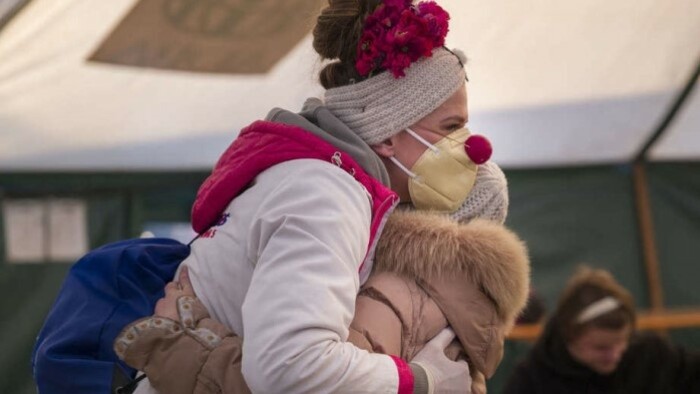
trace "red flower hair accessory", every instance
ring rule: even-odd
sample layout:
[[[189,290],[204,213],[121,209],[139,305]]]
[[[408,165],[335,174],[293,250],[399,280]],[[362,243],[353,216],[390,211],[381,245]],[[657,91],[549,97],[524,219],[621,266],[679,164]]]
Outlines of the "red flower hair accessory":
[[[357,57],[355,66],[357,71],[361,76],[366,77],[377,71],[388,70],[397,78],[405,76],[404,70],[409,67],[411,63],[423,57],[430,57],[434,48],[443,46],[448,29],[449,14],[433,1],[427,1],[412,5],[412,0],[385,0],[366,19],[362,36],[358,42]]]

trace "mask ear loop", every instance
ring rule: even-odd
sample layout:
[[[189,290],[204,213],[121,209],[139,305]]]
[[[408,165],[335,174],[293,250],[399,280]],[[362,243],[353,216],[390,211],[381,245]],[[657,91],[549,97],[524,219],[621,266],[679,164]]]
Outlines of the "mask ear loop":
[[[401,163],[393,156],[392,156],[388,158],[391,161],[412,179],[416,179],[418,176]]]
[[[440,152],[440,150],[432,144],[430,143],[422,137],[415,132],[409,128],[404,129],[412,136],[427,147],[428,148],[434,153],[436,154]]]
[[[440,149],[430,143],[410,128],[404,129],[413,137],[428,148],[435,154],[440,154]],[[419,177],[409,169],[401,163],[393,156],[389,157],[390,162],[391,161],[412,179],[418,179]]]

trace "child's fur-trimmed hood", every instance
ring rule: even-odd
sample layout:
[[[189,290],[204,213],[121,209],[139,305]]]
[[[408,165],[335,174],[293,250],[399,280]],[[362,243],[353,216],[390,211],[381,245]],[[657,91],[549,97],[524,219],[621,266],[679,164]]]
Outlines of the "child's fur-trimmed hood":
[[[459,223],[442,214],[420,211],[395,211],[388,220],[377,246],[374,271],[379,272],[394,272],[410,278],[419,278],[427,280],[445,276],[463,276],[468,283],[477,287],[494,303],[499,317],[507,327],[512,326],[517,316],[526,304],[530,285],[530,263],[526,247],[517,235],[498,223],[477,219],[465,224]]]

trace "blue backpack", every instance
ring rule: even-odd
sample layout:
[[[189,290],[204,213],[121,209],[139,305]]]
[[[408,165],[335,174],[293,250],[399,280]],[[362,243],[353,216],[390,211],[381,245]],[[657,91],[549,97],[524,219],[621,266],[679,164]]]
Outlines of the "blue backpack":
[[[69,271],[39,334],[32,355],[33,375],[40,394],[69,393],[88,394],[131,392],[139,380],[134,380],[136,371],[119,360],[112,348],[113,340],[127,324],[140,318],[152,315],[157,300],[163,297],[166,283],[171,281],[179,265],[190,253],[190,247],[172,239],[160,238],[126,240],[106,245],[90,252],[80,259]]]

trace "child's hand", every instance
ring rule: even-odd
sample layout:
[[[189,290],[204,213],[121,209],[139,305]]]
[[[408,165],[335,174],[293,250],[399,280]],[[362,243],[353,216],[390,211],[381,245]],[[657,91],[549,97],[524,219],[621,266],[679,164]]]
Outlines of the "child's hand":
[[[156,303],[154,314],[156,316],[167,318],[175,321],[179,321],[179,316],[177,306],[177,300],[183,296],[189,296],[196,297],[188,275],[188,270],[186,266],[183,266],[177,280],[174,280],[168,283],[165,288],[165,296]]]

